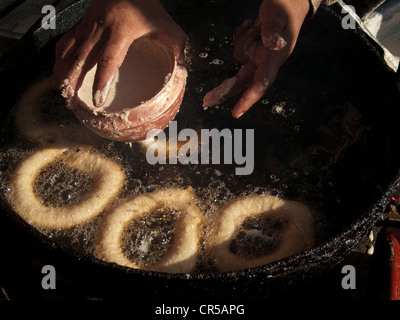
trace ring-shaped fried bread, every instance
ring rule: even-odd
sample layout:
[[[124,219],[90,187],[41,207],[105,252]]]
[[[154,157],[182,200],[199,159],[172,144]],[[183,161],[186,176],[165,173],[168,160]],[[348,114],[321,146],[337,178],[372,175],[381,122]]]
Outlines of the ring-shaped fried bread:
[[[196,266],[200,249],[201,228],[203,225],[203,215],[197,206],[195,197],[191,189],[181,189],[171,188],[141,195],[136,195],[127,199],[119,205],[114,208],[103,217],[99,230],[95,252],[96,256],[103,260],[138,269],[144,269],[163,272],[176,273],[189,273],[193,271]],[[175,223],[174,238],[170,250],[154,264],[147,267],[143,268],[136,264],[126,257],[122,250],[122,235],[126,227],[131,221],[145,216],[163,207],[167,207],[178,213]]]
[[[120,191],[123,185],[125,179],[125,175],[121,168],[114,162],[86,148],[75,149],[64,146],[49,146],[37,150],[21,161],[11,176],[10,185],[10,200],[15,212],[19,214],[23,219],[33,226],[38,227],[56,229],[73,227],[90,219],[101,213],[114,199]],[[93,179],[92,190],[76,204],[60,207],[45,206],[40,199],[35,193],[35,180],[43,168],[58,160],[65,162],[67,166],[85,173]]]
[[[90,143],[99,139],[98,137],[72,117],[68,123],[48,123],[44,120],[39,108],[41,100],[51,94],[54,89],[53,79],[52,76],[47,76],[39,79],[24,92],[15,107],[15,123],[20,133],[33,142],[44,143],[54,142],[67,139],[75,141]],[[63,105],[59,107],[65,108],[65,106]]]
[[[208,243],[210,255],[215,263],[216,268],[220,271],[224,272],[233,271],[255,267],[273,262],[287,257],[304,250],[308,249],[313,246],[313,217],[311,212],[304,204],[269,195],[254,195],[235,199],[227,204],[218,212],[212,225]],[[244,230],[241,235],[258,236],[260,241],[275,242],[275,248],[266,254],[256,255],[253,257],[245,257],[232,251],[233,243],[241,231],[242,225],[251,217],[257,219],[267,218],[274,223],[269,222],[274,230],[262,230],[259,223],[253,223],[257,226],[252,230]],[[249,246],[248,251],[255,250]],[[243,252],[247,248],[242,248]]]

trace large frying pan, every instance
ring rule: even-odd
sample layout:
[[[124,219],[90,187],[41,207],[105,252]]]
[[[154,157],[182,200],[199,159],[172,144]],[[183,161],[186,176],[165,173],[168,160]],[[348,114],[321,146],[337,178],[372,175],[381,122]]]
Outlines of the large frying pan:
[[[319,242],[314,248],[277,262],[240,272],[182,275],[168,274],[130,269],[85,256],[73,248],[54,242],[25,223],[12,211],[2,195],[1,208],[1,239],[3,268],[19,270],[26,256],[37,257],[50,264],[69,282],[89,287],[95,295],[103,297],[136,297],[152,299],[169,299],[197,300],[217,298],[245,300],[272,296],[321,276],[342,261],[376,222],[383,212],[400,181],[398,173],[400,162],[398,123],[398,108],[400,101],[398,75],[384,63],[381,50],[358,30],[342,30],[340,11],[322,8],[313,19],[305,23],[295,51],[282,69],[276,83],[261,101],[239,120],[231,119],[230,114],[233,101],[204,113],[200,107],[203,94],[225,78],[232,75],[236,66],[232,59],[230,37],[234,29],[247,17],[254,18],[257,6],[245,7],[237,2],[223,1],[223,9],[213,2],[204,3],[205,13],[197,6],[196,11],[185,11],[186,7],[174,7],[172,13],[188,34],[192,56],[189,67],[188,89],[177,119],[181,127],[236,128],[254,128],[256,133],[255,148],[261,158],[273,151],[284,167],[282,175],[277,181],[270,177],[276,173],[269,165],[256,169],[258,178],[252,176],[239,183],[243,188],[250,183],[268,181],[268,188],[281,195],[315,204],[323,213]],[[0,86],[2,91],[1,120],[6,119],[11,109],[25,88],[43,74],[50,73],[54,60],[54,45],[59,37],[74,26],[82,17],[88,1],[80,0],[57,15],[57,30],[43,30],[38,23],[24,37],[12,53],[7,56],[0,67]],[[333,120],[349,105],[355,107],[362,116],[363,133],[349,145],[345,145],[345,152],[337,154],[337,137]],[[225,64],[211,65],[196,57],[207,47],[210,53],[209,59],[223,59]],[[1,135],[1,146],[12,144],[16,139],[3,123]],[[331,151],[312,153],[305,152],[310,146],[331,147]],[[307,175],[302,171],[295,172],[299,163],[307,167]],[[283,106],[284,114],[277,112],[276,106]],[[299,134],[292,135],[294,126]]]

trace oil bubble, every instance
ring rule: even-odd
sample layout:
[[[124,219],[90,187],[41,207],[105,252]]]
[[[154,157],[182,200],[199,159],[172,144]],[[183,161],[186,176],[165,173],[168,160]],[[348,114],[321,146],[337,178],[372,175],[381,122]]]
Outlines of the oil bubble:
[[[225,62],[222,60],[218,59],[214,59],[209,63],[212,64],[217,65],[221,65]]]

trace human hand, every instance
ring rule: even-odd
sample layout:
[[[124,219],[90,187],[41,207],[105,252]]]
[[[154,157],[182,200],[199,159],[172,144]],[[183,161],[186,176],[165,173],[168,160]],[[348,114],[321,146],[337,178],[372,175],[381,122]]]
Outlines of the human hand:
[[[179,27],[165,10],[159,0],[92,0],[83,19],[79,25],[61,38],[56,44],[56,61],[54,67],[54,76],[56,83],[62,91],[62,95],[68,100],[68,107],[74,109],[76,105],[76,93],[79,89],[87,72],[98,64],[93,86],[93,104],[97,107],[101,107],[106,101],[108,94],[108,90],[117,70],[122,63],[130,46],[134,40],[146,35],[155,35],[173,52],[179,64],[184,64],[184,49],[186,38],[184,31]]]
[[[308,0],[264,0],[260,7],[257,19],[254,23],[249,19],[236,29],[234,35],[234,47],[233,58],[243,65],[234,77],[225,80],[217,87],[206,94],[203,100],[203,107],[207,108],[220,103],[240,93],[243,89],[247,88],[233,108],[232,114],[236,119],[241,116],[258,101],[259,101],[277,77],[279,69],[293,52],[301,27],[310,9]]]

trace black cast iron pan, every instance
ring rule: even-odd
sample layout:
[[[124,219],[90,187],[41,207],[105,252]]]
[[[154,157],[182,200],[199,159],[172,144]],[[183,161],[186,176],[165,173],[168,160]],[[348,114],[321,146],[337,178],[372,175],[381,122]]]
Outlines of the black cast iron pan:
[[[225,78],[233,75],[237,66],[231,57],[232,44],[229,38],[235,28],[246,18],[254,18],[257,7],[249,8],[234,2],[224,1],[224,11],[214,2],[207,7],[207,14],[198,10],[195,18],[180,7],[175,8],[175,17],[189,35],[189,75],[187,89],[182,107],[176,119],[180,128],[254,128],[257,163],[254,174],[239,181],[228,179],[231,168],[217,167],[222,173],[220,180],[228,190],[242,191],[249,185],[256,185],[283,196],[305,202],[323,212],[319,225],[319,242],[314,248],[277,262],[245,271],[226,273],[201,273],[190,275],[177,275],[129,269],[85,256],[74,248],[51,240],[30,227],[15,215],[2,197],[1,225],[4,230],[1,235],[5,268],[19,270],[19,263],[26,263],[26,257],[40,257],[48,264],[54,265],[60,275],[70,283],[89,286],[94,294],[104,297],[145,297],[149,299],[170,298],[196,300],[216,298],[245,299],[269,297],[319,277],[343,260],[376,222],[383,212],[400,181],[398,170],[400,162],[397,116],[400,99],[397,75],[384,63],[381,50],[358,30],[345,30],[341,28],[340,17],[334,10],[322,8],[315,17],[304,25],[296,50],[282,69],[276,82],[263,99],[239,120],[231,119],[230,112],[233,101],[229,101],[217,108],[204,112],[200,107],[203,94]],[[2,61],[0,78],[2,91],[1,116],[3,123],[1,137],[2,148],[17,141],[6,120],[12,107],[31,82],[45,74],[50,74],[54,59],[54,46],[58,38],[77,23],[82,16],[88,1],[79,1],[57,15],[57,30],[43,30],[36,24],[21,41],[15,50]],[[349,106],[356,108],[362,116],[362,134],[344,146],[342,138],[355,132],[342,127]],[[181,167],[184,184],[189,182],[200,190],[210,182],[206,179],[195,180],[186,167]],[[272,154],[283,167],[276,178],[276,169],[262,161]],[[123,160],[129,162],[133,156],[124,145],[117,145]],[[208,52],[208,59],[198,58],[198,53]],[[138,172],[136,178],[143,178],[143,172]],[[225,63],[213,64],[215,58]],[[8,165],[2,162],[2,171]]]

